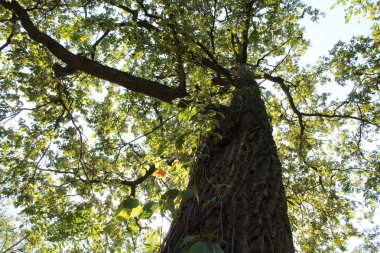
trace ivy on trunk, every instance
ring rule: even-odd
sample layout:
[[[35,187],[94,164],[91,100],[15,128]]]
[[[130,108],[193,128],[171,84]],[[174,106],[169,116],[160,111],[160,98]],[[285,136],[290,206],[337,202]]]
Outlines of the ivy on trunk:
[[[181,204],[178,217],[173,222],[171,228],[160,252],[164,253],[175,252],[185,252],[186,247],[191,248],[192,244],[180,245],[187,236],[195,236],[192,242],[203,241],[219,244],[224,253],[239,252],[245,253],[280,252],[294,252],[291,230],[287,214],[286,198],[282,181],[281,165],[272,135],[272,130],[259,87],[248,67],[243,65],[239,69],[236,79],[237,88],[234,92],[231,104],[221,112],[224,117],[219,119],[219,126],[208,138],[205,146],[191,169],[189,186],[198,188],[198,199],[193,198]]]

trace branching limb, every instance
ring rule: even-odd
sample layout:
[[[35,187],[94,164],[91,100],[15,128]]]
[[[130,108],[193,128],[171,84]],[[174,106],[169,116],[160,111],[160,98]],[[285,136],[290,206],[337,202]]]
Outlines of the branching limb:
[[[107,29],[101,37],[96,41],[95,42],[92,46],[91,59],[92,60],[94,60],[96,51],[96,48],[102,41],[110,32],[112,30],[108,29]]]
[[[232,82],[233,82],[233,78],[229,70],[218,64],[218,63],[211,60],[205,57],[203,57],[199,58],[195,53],[191,52],[192,57],[194,62],[196,62],[207,68],[212,70],[221,75],[225,77]]]
[[[302,116],[303,115],[297,108],[294,102],[293,98],[290,93],[289,90],[284,81],[285,80],[280,77],[274,77],[267,73],[264,73],[264,78],[273,82],[278,83],[285,94],[289,102],[291,108],[296,115],[297,115],[299,124],[300,126],[300,132],[301,136],[303,136],[305,127],[304,124]]]
[[[360,117],[351,115],[339,114],[336,113],[337,109],[334,110],[333,114],[316,113],[308,113],[299,111],[294,102],[294,100],[284,80],[280,77],[275,77],[267,73],[264,73],[264,78],[271,81],[279,84],[282,90],[285,94],[287,98],[291,108],[293,112],[297,115],[301,130],[301,137],[304,133],[305,127],[303,120],[303,117],[310,117],[333,118],[337,118],[352,119],[360,121],[362,123],[368,124],[376,127],[380,127],[380,125],[364,118],[362,113],[359,108]],[[338,108],[342,106],[343,104],[342,102],[342,104],[338,106]]]
[[[138,10],[132,9],[127,6],[119,4],[114,3],[116,2],[111,1],[111,4],[123,10],[132,15],[132,20],[136,22],[138,26],[142,27],[148,30],[149,32],[154,31],[159,31],[159,29],[146,20],[142,20],[138,19],[138,14],[139,14]],[[158,16],[157,18],[159,18]]]
[[[141,93],[148,96],[153,97],[165,102],[172,102],[174,99],[186,96],[187,94],[177,88],[172,88],[164,85],[158,82],[153,81],[134,76],[126,72],[120,71],[91,60],[83,56],[72,53],[51,37],[38,29],[31,20],[26,10],[16,1],[8,2],[4,0],[0,0],[0,5],[14,13],[20,20],[23,27],[27,32],[30,38],[46,47],[50,52],[66,64],[71,68],[79,70],[99,78],[119,85],[132,91]]]
[[[232,82],[233,78],[228,70],[220,65],[214,56],[207,48],[205,45],[198,41],[196,41],[190,38],[207,56],[208,58],[204,57],[200,57],[196,52],[191,51],[186,53],[190,54],[193,61],[198,63],[205,67],[210,69],[227,78]],[[142,21],[138,19],[138,10],[131,9],[128,6],[115,4],[113,1],[111,4],[131,14],[132,16],[132,20],[135,21],[136,25],[143,28],[146,28],[149,32],[153,31],[161,33],[162,31],[161,29],[153,25],[146,20]],[[176,71],[179,78],[179,90],[185,93],[186,81],[186,76],[183,65],[184,65],[183,60],[184,62],[183,56],[186,52],[180,52],[180,51],[176,53],[177,55],[177,60]],[[176,37],[178,38],[178,31],[173,31],[177,34],[173,34],[174,36],[177,52],[180,48],[180,42]],[[189,37],[185,32],[179,32],[180,36]],[[139,5],[143,7],[143,2],[139,0]],[[159,16],[154,15],[153,19],[159,18]],[[146,12],[146,8],[145,8],[144,12],[147,17]],[[175,28],[169,27],[173,30]]]
[[[76,169],[71,169],[67,171],[65,170],[45,169],[41,169],[41,171],[43,171],[55,173],[60,174],[67,174],[71,175],[76,176],[78,180],[86,184],[115,184],[120,185],[127,186],[131,187],[132,197],[136,187],[141,184],[145,182],[156,170],[156,169],[155,165],[151,165],[148,170],[146,170],[145,174],[139,177],[134,180],[129,180],[114,178],[109,179],[103,178],[89,179],[87,178],[85,179],[79,176],[75,170]]]
[[[151,18],[155,19],[159,19],[161,17],[154,14],[150,13],[149,12],[144,4],[142,0],[136,0],[139,5],[142,9],[144,13],[145,16]]]
[[[301,112],[302,117],[303,116],[312,117],[331,118],[335,118],[352,119],[357,120],[364,123],[377,127],[380,127],[380,125],[378,124],[363,118],[355,116],[342,114],[333,114],[315,113],[307,113]]]
[[[318,175],[318,182],[321,187],[321,189],[324,191],[322,192],[326,192],[326,190],[323,183],[323,179],[322,177],[319,169],[308,162],[305,157],[302,157],[302,159],[305,165],[306,165],[315,171]]]
[[[266,53],[260,58],[257,60],[255,65],[253,65],[249,64],[249,65],[254,67],[255,68],[259,67],[261,62],[279,48],[281,48],[285,46],[285,45],[289,43],[289,40],[287,40],[285,41],[278,46],[276,46]],[[287,52],[289,53],[285,56],[287,57],[289,55],[290,51]],[[282,59],[281,64],[283,61]]]

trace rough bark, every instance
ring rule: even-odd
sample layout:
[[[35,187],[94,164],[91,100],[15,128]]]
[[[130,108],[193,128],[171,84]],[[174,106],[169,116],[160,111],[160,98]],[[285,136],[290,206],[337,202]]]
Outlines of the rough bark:
[[[225,253],[243,253],[294,252],[291,232],[288,218],[285,194],[282,182],[281,166],[272,134],[271,126],[260,93],[258,85],[254,80],[252,74],[242,66],[239,71],[236,82],[238,88],[235,93],[231,105],[225,110],[225,117],[220,123],[219,134],[223,136],[222,140],[216,143],[210,140],[204,149],[192,171],[189,186],[194,185],[198,188],[199,202],[194,198],[182,203],[179,212],[178,218],[174,220],[164,243],[159,253],[173,253],[182,251],[179,246],[184,237],[190,235],[197,236],[197,240],[210,240],[210,235],[214,235],[214,242],[218,242]]]

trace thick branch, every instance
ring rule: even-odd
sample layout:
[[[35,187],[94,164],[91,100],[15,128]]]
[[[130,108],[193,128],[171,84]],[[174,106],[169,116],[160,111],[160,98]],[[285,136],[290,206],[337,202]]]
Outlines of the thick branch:
[[[200,57],[194,52],[190,52],[190,55],[191,53],[193,59],[203,66],[213,70],[219,74],[223,76],[232,81],[233,79],[229,70],[220,65],[217,60],[214,56],[207,48],[205,45],[198,41],[194,41],[194,43],[198,46],[205,52],[208,57],[209,58],[204,57]],[[184,34],[182,35],[186,36],[188,35]]]
[[[230,71],[217,63],[205,57],[200,57],[202,58],[198,59],[199,58],[195,53],[191,52],[193,57],[194,61],[202,65],[203,66],[213,70],[218,73],[230,80],[233,81],[233,77],[231,75]]]
[[[122,180],[118,180],[118,181],[120,184],[133,187],[138,185],[142,183],[155,172],[156,168],[154,165],[151,165],[149,169],[149,170],[146,171],[145,175],[142,176],[137,179],[132,181]]]
[[[16,1],[9,3],[4,0],[0,0],[0,4],[7,9],[8,9],[17,15],[20,20],[23,27],[27,32],[31,39],[45,46],[50,52],[69,66],[74,69],[80,70],[91,75],[111,82],[119,85],[132,91],[141,93],[145,95],[159,99],[165,102],[170,102],[177,98],[184,97],[186,94],[182,91],[176,88],[171,88],[154,81],[149,80],[137,77],[132,75],[101,64],[79,55],[74,54],[65,48],[55,40],[46,34],[42,32],[34,25],[25,9]]]
[[[242,42],[240,50],[237,61],[238,62],[241,64],[245,64],[247,61],[247,54],[249,41],[248,37],[249,33],[249,29],[251,24],[251,18],[252,20],[251,14],[254,1],[251,1],[247,3],[245,7],[245,16],[244,29],[242,32]]]

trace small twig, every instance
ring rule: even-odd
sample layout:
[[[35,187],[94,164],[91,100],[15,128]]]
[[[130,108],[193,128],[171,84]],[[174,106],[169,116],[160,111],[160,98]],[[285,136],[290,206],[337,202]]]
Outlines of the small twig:
[[[144,137],[146,137],[151,134],[158,130],[160,128],[167,122],[175,117],[177,115],[174,115],[170,117],[165,120],[161,123],[155,127],[153,128],[149,131],[143,134],[128,142],[122,145],[126,146]]]

